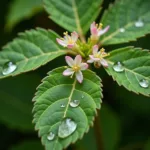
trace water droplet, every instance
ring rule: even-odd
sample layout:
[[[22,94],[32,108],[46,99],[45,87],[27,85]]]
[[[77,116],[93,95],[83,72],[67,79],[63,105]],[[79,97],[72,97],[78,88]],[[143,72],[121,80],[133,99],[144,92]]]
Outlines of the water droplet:
[[[140,86],[144,88],[148,88],[149,86],[149,82],[150,81],[144,79],[140,80],[139,85],[140,83]]]
[[[84,96],[83,94],[81,98],[82,98],[83,100]]]
[[[125,32],[125,29],[124,28],[120,28],[120,32],[123,33]]]
[[[47,137],[48,140],[50,141],[54,139],[55,138],[55,134],[52,132],[51,131]]]
[[[8,62],[6,63],[5,63],[3,67],[2,72],[3,75],[7,75],[15,71],[17,67],[16,64],[15,64],[12,62]]]
[[[135,21],[135,26],[138,27],[143,27],[144,26],[144,22],[143,21],[139,19],[136,23]]]
[[[63,104],[62,103],[60,107],[63,108],[66,106]]]
[[[70,106],[75,108],[75,107],[79,106],[80,102],[79,100],[74,100],[70,102]]]
[[[118,62],[114,64],[113,69],[117,72],[123,72],[124,70],[124,65],[120,62]]]
[[[77,128],[77,124],[71,119],[69,118],[67,118],[63,120],[60,125],[58,131],[58,136],[61,138],[65,138],[72,134],[76,129]]]

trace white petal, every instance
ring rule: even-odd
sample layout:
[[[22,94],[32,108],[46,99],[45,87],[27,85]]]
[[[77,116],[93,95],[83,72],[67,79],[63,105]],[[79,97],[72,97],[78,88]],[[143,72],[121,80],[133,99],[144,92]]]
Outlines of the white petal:
[[[81,63],[80,67],[82,71],[83,70],[86,70],[88,68],[88,64],[86,63]]]
[[[98,31],[96,25],[96,23],[94,21],[91,25],[90,30],[92,35],[98,36],[96,35],[98,35]]]
[[[95,62],[94,61],[93,59],[90,59],[86,62],[91,63]]]
[[[94,45],[93,48],[93,54],[97,54],[98,50],[98,45]]]
[[[74,31],[71,35],[72,40],[75,42],[76,42],[78,38],[78,34]]]
[[[74,64],[75,64],[73,59],[69,56],[66,56],[65,59],[67,63],[70,67],[74,66]]]
[[[70,49],[72,49],[74,46],[74,44],[69,44],[66,46]]]
[[[69,76],[73,74],[74,73],[73,69],[69,68],[67,69],[63,72],[64,77],[65,76]]]
[[[77,71],[79,72],[76,72],[76,78],[80,84],[81,82],[82,84],[83,79],[83,75],[81,71]]]
[[[74,60],[76,65],[79,66],[80,66],[80,65],[82,61],[82,57],[79,55],[78,54],[75,58],[75,60]]]
[[[101,29],[98,34],[100,36],[104,34],[109,30],[110,26],[105,27],[102,31]]]
[[[108,67],[108,63],[105,59],[101,59],[100,62],[104,67]]]
[[[61,45],[64,47],[67,47],[67,45],[65,41],[60,39],[56,38],[56,41]]]

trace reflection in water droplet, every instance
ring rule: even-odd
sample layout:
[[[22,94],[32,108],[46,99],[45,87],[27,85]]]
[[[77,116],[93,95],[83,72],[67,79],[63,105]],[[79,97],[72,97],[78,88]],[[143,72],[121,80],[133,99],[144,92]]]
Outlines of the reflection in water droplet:
[[[83,94],[81,98],[84,98],[84,96]]]
[[[149,82],[150,81],[144,79],[140,80],[139,85],[140,83],[140,86],[144,88],[148,88],[149,86]]]
[[[17,67],[16,64],[15,64],[12,62],[8,62],[6,63],[5,63],[2,70],[2,74],[4,75],[8,75],[16,70]]]
[[[144,26],[144,22],[143,21],[139,19],[136,23],[135,21],[135,26],[138,27],[143,27]]]
[[[60,125],[58,131],[58,136],[61,138],[65,138],[72,134],[76,129],[77,128],[77,124],[71,119],[69,118],[67,118],[63,120]]]
[[[66,106],[63,104],[62,103],[60,107],[63,108]]]
[[[118,62],[113,65],[113,69],[117,72],[123,72],[124,71],[124,67],[122,63],[120,62]]]
[[[123,33],[125,32],[125,29],[124,28],[120,28],[120,32]]]
[[[55,134],[52,132],[51,131],[47,137],[48,140],[50,141],[54,139],[55,138]]]
[[[79,106],[80,102],[79,100],[74,100],[70,102],[70,106],[72,107],[75,107]]]

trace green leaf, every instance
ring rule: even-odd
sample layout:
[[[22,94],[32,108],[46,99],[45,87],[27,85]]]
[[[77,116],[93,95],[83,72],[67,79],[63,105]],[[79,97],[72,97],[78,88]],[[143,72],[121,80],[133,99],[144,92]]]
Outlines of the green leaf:
[[[27,74],[24,74],[17,77],[4,79],[5,80],[0,80],[0,123],[5,125],[6,126],[11,129],[20,130],[18,131],[24,132],[35,131],[33,130],[32,119],[32,104],[31,100],[34,94],[35,90],[35,89],[39,83],[40,83],[41,79],[38,75],[31,73]],[[29,81],[33,81],[29,83]]]
[[[66,29],[67,30],[71,32],[73,31],[77,31],[82,35],[86,33],[89,29],[91,23],[96,19],[99,14],[100,10],[100,7],[102,3],[102,0],[63,0],[59,1],[55,0],[44,0],[46,11],[50,14],[50,18],[55,22]]]
[[[10,6],[10,7],[7,18],[6,23],[6,28],[10,30],[11,29],[18,23],[24,19],[26,19],[30,18],[34,15],[42,10],[42,0],[13,0]]]
[[[0,91],[1,98],[0,103],[0,121],[5,124],[9,127],[12,128],[16,128],[18,130],[27,131],[31,131],[33,130],[32,121],[32,114],[31,116],[32,105],[31,105],[28,103],[26,103],[7,93],[2,91]]]
[[[38,90],[34,99],[35,103],[33,110],[34,118],[33,122],[36,123],[35,129],[39,131],[39,136],[42,137],[42,144],[46,146],[46,150],[52,149],[55,150],[61,150],[65,148],[70,144],[75,142],[83,137],[84,133],[89,130],[89,126],[93,125],[94,117],[96,113],[96,109],[100,109],[102,96],[101,89],[101,81],[96,74],[89,70],[83,72],[84,80],[82,84],[79,83],[71,78],[63,76],[62,73],[66,67],[62,67],[54,70],[48,73],[48,76],[44,79],[42,84],[38,88]],[[77,125],[77,129],[69,136],[65,138],[58,138],[58,130],[59,126],[64,118],[69,118],[73,120]],[[79,100],[80,104],[77,108],[73,108],[69,105],[72,100]],[[54,140],[50,141],[47,138],[50,132],[55,134]],[[66,107],[61,107],[62,104]]]
[[[116,80],[119,85],[123,85],[125,88],[138,94],[139,93],[149,97],[150,93],[150,52],[147,50],[143,50],[139,48],[127,47],[116,50],[115,50],[112,52],[111,52],[109,57],[107,57],[109,65],[109,67],[105,69],[108,73],[108,74],[112,76],[114,80]],[[118,62],[121,62],[124,66],[124,71],[120,72],[118,72],[114,71],[113,66],[113,65]],[[147,88],[141,87],[139,83],[139,82],[143,80],[143,79],[147,81],[148,81],[149,85]]]
[[[148,0],[132,0],[134,1],[128,0],[117,0],[114,5],[110,5],[109,9],[104,13],[103,17],[101,22],[106,26],[106,25],[110,25],[110,30],[104,36],[101,42],[104,45],[116,44],[121,43],[125,43],[127,42],[136,40],[136,38],[143,36],[146,34],[150,33],[150,9],[149,11],[150,1]],[[122,31],[123,32],[120,32],[120,28]],[[124,29],[124,32],[123,30],[121,29]],[[138,28],[137,26],[138,24]]]
[[[38,68],[42,65],[44,65],[50,61],[61,55],[63,55],[67,52],[63,50],[60,49],[62,49],[56,42],[56,37],[59,37],[55,33],[49,30],[48,31],[40,28],[36,29],[38,30],[32,30],[24,32],[26,33],[21,33],[17,39],[7,45],[2,49],[4,50],[0,52],[0,78],[5,78],[5,77],[17,75],[21,73],[26,72],[37,69]],[[4,76],[2,73],[4,65],[8,62],[12,62],[17,65],[17,69],[13,72]]]
[[[40,141],[32,140],[28,141],[24,141],[17,145],[12,147],[10,150],[27,150],[28,149],[29,150],[33,148],[33,149],[38,150],[43,150],[43,149],[41,145]]]
[[[117,115],[108,105],[104,104],[102,107],[100,114],[101,126],[102,130],[102,134],[104,145],[104,149],[107,150],[114,150],[118,149],[119,145],[119,141],[121,136],[121,126],[119,118]]]

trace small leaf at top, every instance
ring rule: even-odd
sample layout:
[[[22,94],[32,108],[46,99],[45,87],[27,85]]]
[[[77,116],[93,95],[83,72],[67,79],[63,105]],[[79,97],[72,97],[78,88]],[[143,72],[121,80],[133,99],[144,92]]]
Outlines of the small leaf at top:
[[[42,139],[42,144],[46,146],[46,150],[61,150],[65,148],[70,144],[75,142],[83,137],[84,133],[88,131],[90,126],[93,125],[94,117],[96,113],[96,109],[99,109],[101,105],[102,92],[101,87],[101,81],[99,77],[93,72],[89,70],[83,72],[84,79],[82,84],[78,83],[77,81],[72,78],[66,77],[61,74],[65,70],[65,66],[54,70],[48,73],[48,76],[44,79],[42,83],[37,89],[38,90],[33,100],[35,101],[34,108],[33,107],[34,118],[33,122],[36,124],[35,129],[39,131],[39,135]],[[77,104],[75,108],[72,104],[73,103]]]
[[[37,13],[42,10],[42,0],[13,0],[10,6],[10,7],[7,18],[6,23],[6,27],[9,31],[10,30],[18,23],[24,19],[29,18],[36,14]]]
[[[61,55],[64,55],[66,52],[56,43],[56,39],[58,36],[57,34],[49,30],[48,31],[40,28],[36,29],[38,30],[32,30],[24,32],[26,33],[21,33],[18,38],[13,41],[12,42],[7,44],[0,53],[0,78],[5,78],[5,77],[17,75],[21,73],[30,71],[36,69],[52,60]]]
[[[86,33],[89,29],[90,28],[90,24],[94,21],[99,14],[100,10],[100,7],[102,3],[102,0],[60,0],[62,1],[54,0],[44,0],[46,11],[50,14],[50,18],[58,24],[63,27],[67,30],[71,32],[73,31],[77,31],[82,35]]]
[[[114,80],[116,80],[119,85],[123,85],[125,88],[138,94],[139,93],[148,96],[150,96],[150,52],[147,50],[143,50],[139,48],[127,47],[125,48],[123,48],[110,52],[110,56],[107,57],[107,60],[109,64],[109,67],[105,69],[108,73],[108,74],[112,76]]]
[[[148,0],[117,0],[114,5],[110,5],[109,9],[106,11],[105,12],[102,18],[102,20],[101,22],[105,25],[110,25],[110,29],[109,32],[106,33],[101,40],[101,43],[104,45],[116,44],[121,43],[125,43],[127,42],[136,40],[136,38],[143,36],[146,34],[150,33],[150,8],[149,10],[150,5],[150,1]]]

